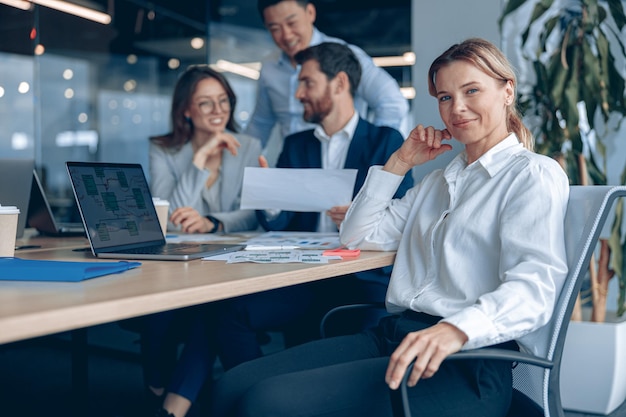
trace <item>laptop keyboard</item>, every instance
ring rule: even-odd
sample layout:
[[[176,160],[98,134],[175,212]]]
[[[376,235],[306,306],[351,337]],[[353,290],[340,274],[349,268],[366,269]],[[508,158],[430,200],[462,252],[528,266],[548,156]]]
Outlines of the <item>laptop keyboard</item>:
[[[175,244],[161,245],[146,247],[131,249],[127,249],[123,251],[124,253],[137,254],[161,254],[176,253],[183,252],[189,249],[197,247],[197,244],[186,244],[183,243],[179,244]]]

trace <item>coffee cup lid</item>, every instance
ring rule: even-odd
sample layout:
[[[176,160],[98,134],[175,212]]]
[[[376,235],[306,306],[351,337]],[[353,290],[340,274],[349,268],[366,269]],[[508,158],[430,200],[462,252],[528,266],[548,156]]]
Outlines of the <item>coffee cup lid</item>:
[[[13,206],[0,206],[0,214],[18,214],[21,212],[20,211],[17,207]]]
[[[162,199],[154,197],[151,199],[153,200],[153,204],[158,205],[169,205],[169,201],[167,200]]]

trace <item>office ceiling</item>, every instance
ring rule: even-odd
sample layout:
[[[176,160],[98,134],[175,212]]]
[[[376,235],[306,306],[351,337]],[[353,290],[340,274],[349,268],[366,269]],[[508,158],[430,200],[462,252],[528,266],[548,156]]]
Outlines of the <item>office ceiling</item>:
[[[411,0],[361,0],[357,2],[350,0],[313,0],[318,12],[316,24],[320,29],[330,35],[337,36],[362,47],[373,55],[393,54],[410,50],[410,18]],[[256,8],[256,0],[207,0],[205,2],[189,1],[159,0],[148,2],[140,0],[115,0],[128,2],[138,5],[144,2],[144,6],[151,4],[200,23],[203,17],[210,16],[212,22],[222,23],[256,29],[263,29],[262,23]],[[164,36],[167,30],[163,28]]]
[[[50,50],[80,50],[123,54],[147,52],[166,55],[174,51],[180,52],[176,41],[206,34],[205,22],[208,16],[215,27],[224,26],[236,35],[241,34],[244,38],[244,43],[237,43],[245,55],[245,42],[254,48],[253,33],[265,32],[256,8],[255,0],[138,0],[72,0],[73,2],[94,5],[113,14],[113,23],[107,26],[99,26],[61,13],[40,7],[40,16],[53,16],[49,19],[39,18],[40,26],[39,34]],[[360,46],[373,56],[396,55],[410,50],[410,0],[359,0],[314,0],[318,13],[316,25],[324,32]],[[0,37],[4,44],[2,50],[19,53],[32,52],[32,42],[24,32],[24,27],[32,27],[36,18],[35,13],[22,11],[5,6],[0,6]]]

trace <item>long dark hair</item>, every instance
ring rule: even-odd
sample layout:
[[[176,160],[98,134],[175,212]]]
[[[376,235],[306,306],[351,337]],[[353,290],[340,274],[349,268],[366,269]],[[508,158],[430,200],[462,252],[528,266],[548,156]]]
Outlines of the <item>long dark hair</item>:
[[[165,135],[155,136],[151,137],[150,140],[162,146],[170,148],[178,148],[188,142],[192,137],[194,129],[193,123],[184,114],[191,104],[191,100],[199,82],[204,79],[211,78],[216,79],[222,86],[226,92],[230,103],[230,109],[229,118],[226,128],[237,133],[239,129],[234,118],[234,112],[236,104],[236,97],[232,88],[225,77],[219,72],[214,70],[207,65],[194,65],[189,67],[180,77],[175,86],[173,95],[170,115],[172,128],[171,132]]]

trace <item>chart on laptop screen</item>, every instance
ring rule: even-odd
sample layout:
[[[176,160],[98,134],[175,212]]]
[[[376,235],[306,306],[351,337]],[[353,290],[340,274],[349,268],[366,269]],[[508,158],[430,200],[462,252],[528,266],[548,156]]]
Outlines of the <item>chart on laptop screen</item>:
[[[101,166],[73,165],[68,167],[74,188],[76,197],[94,245],[98,242],[103,246],[112,246],[129,244],[161,239],[162,233],[158,224],[158,218],[154,209],[146,180],[140,165],[124,165]]]

